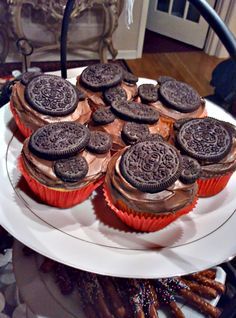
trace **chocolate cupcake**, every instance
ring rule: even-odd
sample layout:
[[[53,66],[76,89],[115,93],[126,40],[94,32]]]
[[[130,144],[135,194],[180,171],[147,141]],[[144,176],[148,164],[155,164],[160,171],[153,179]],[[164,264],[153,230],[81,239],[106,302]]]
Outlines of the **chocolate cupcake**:
[[[91,119],[89,126],[91,130],[96,130],[105,132],[110,134],[112,138],[112,149],[114,152],[127,146],[128,145],[133,144],[144,139],[151,134],[160,134],[159,121],[159,115],[157,111],[151,106],[145,105],[141,103],[137,103],[132,101],[125,101],[121,100],[119,101],[114,101],[111,105],[111,107],[102,108],[98,109],[92,114]]]
[[[98,63],[89,66],[83,71],[81,75],[77,77],[77,86],[88,98],[92,111],[96,110],[100,107],[110,106],[114,100],[132,100],[137,94],[137,87],[136,83],[138,80],[138,78],[132,74],[126,71],[121,67],[117,64],[111,63],[101,64],[103,63]]]
[[[145,140],[121,150],[114,155],[109,163],[104,184],[104,193],[107,203],[120,219],[131,227],[141,231],[145,231],[149,232],[159,230],[163,228],[181,216],[191,211],[195,206],[197,199],[196,195],[198,187],[196,182],[200,168],[197,162],[193,159],[187,157],[183,158],[175,147],[164,141],[150,140]]]
[[[46,124],[64,121],[71,121],[83,124],[88,123],[91,113],[90,107],[87,100],[79,90],[67,81],[57,76],[38,73],[24,73],[20,82],[16,83],[13,87],[10,105],[11,110],[17,125],[22,134],[26,137],[30,136],[34,131]]]
[[[159,86],[157,86],[150,84],[139,87],[139,95],[140,99],[156,108],[160,114],[160,125],[164,130],[169,129],[169,135],[172,135],[173,126],[176,121],[180,119],[191,118],[198,118],[205,117],[207,114],[205,107],[205,102],[194,88],[187,84],[173,79],[174,78],[164,77],[162,76],[158,81]]]
[[[103,183],[105,173],[110,157],[111,138],[108,134],[93,132],[91,133],[87,127],[81,124],[72,122],[61,122],[52,124],[46,125],[35,132],[30,137],[25,140],[19,162],[20,169],[24,178],[35,195],[47,204],[61,208],[67,208],[75,205],[87,199],[94,189]]]
[[[207,197],[215,195],[224,189],[228,182],[232,174],[236,169],[236,128],[232,125],[213,118],[203,118],[201,119],[193,119],[179,123],[176,127],[176,144],[182,153],[192,157],[198,161],[201,167],[201,172],[198,180],[199,190],[198,195],[202,197]]]

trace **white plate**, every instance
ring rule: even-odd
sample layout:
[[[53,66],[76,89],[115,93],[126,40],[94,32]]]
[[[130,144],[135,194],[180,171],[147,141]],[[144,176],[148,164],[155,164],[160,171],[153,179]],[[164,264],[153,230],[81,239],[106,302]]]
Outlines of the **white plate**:
[[[46,274],[42,273],[38,270],[42,261],[42,257],[39,255],[33,255],[29,257],[25,257],[22,252],[23,245],[18,242],[14,243],[13,258],[13,262],[14,272],[16,277],[17,285],[24,300],[29,308],[30,308],[37,318],[85,318],[79,301],[76,289],[70,296],[63,296],[60,292],[58,287],[55,283],[54,277],[51,273]],[[177,302],[186,318],[204,318],[204,315],[189,307],[185,303]],[[216,281],[225,284],[226,274],[221,267],[216,267]],[[167,313],[161,310],[158,310],[159,318],[168,318]],[[216,298],[209,302],[214,306],[216,306],[220,298],[219,294]],[[33,289],[35,293],[31,293]]]
[[[226,188],[220,193],[212,198],[200,199],[194,211],[178,220],[159,232],[151,233],[137,233],[128,229],[122,222],[113,215],[105,205],[101,193],[94,192],[90,199],[73,208],[63,210],[50,207],[36,201],[23,180],[17,168],[17,159],[22,148],[21,138],[17,131],[9,110],[7,105],[0,110],[0,129],[2,136],[2,141],[0,149],[0,182],[1,186],[0,197],[0,219],[3,226],[20,241],[42,254],[67,265],[93,272],[107,275],[124,277],[149,278],[167,277],[187,274],[217,265],[236,253],[235,235],[236,219],[235,173]],[[235,120],[222,109],[207,101],[207,108],[210,115],[236,124]],[[150,82],[150,80],[140,79],[139,83]]]

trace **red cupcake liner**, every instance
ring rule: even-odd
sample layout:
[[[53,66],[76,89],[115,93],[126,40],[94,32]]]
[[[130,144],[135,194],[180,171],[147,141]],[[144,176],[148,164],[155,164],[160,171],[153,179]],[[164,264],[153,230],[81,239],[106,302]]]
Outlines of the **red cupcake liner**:
[[[139,231],[146,232],[152,232],[157,231],[162,229],[183,215],[188,213],[193,210],[197,203],[198,198],[196,196],[192,203],[184,208],[173,213],[159,213],[156,215],[151,215],[147,212],[141,213],[136,212],[126,207],[129,211],[125,211],[121,210],[112,203],[112,199],[108,189],[104,184],[103,189],[105,199],[108,205],[112,210],[124,223],[133,228]],[[122,204],[124,207],[125,209],[125,204]]]
[[[18,162],[19,168],[22,174],[29,186],[33,193],[42,201],[50,206],[54,206],[60,208],[69,208],[82,202],[88,198],[95,189],[101,185],[104,181],[104,177],[103,177],[96,181],[84,187],[77,190],[60,190],[48,187],[40,183],[28,174],[23,161],[22,157],[20,157]]]
[[[217,194],[223,190],[226,186],[229,180],[232,175],[232,173],[230,173],[225,175],[213,178],[207,179],[199,179],[197,180],[198,186],[198,196],[201,197],[208,197],[213,196]]]
[[[11,99],[10,102],[10,109],[11,111],[17,126],[21,133],[25,138],[29,137],[33,132],[33,131],[25,126],[20,119],[14,107],[14,105]]]

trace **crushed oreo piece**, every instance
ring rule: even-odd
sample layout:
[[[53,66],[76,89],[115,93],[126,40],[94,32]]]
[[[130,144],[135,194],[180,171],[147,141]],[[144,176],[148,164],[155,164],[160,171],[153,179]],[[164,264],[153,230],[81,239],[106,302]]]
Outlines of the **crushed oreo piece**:
[[[140,141],[145,139],[150,133],[149,128],[147,124],[141,124],[134,122],[126,122],[123,127],[122,132],[121,134],[124,141],[129,145],[134,144]]]
[[[112,145],[112,140],[111,136],[107,133],[99,131],[92,131],[90,135],[90,139],[88,145],[87,144],[87,149],[91,152],[101,154],[108,152],[111,149]]]
[[[107,89],[103,92],[103,96],[106,103],[106,104],[111,105],[112,102],[114,102],[122,100],[127,100],[127,94],[125,90],[120,86],[116,86]]]
[[[200,176],[201,168],[201,167],[197,160],[194,159],[188,156],[182,156],[182,169],[181,174],[179,178],[183,183],[188,184],[194,183],[199,177]]]
[[[99,125],[103,125],[111,123],[115,120],[115,116],[111,110],[111,108],[109,107],[99,107],[92,115],[92,120],[93,120],[95,124]]]

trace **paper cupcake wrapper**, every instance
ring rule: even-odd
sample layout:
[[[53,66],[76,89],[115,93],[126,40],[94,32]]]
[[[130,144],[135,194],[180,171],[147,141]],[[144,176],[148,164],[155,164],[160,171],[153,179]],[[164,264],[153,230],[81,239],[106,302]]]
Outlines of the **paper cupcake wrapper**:
[[[10,109],[11,111],[17,126],[21,133],[25,138],[29,137],[33,132],[33,131],[25,126],[20,119],[14,107],[14,105],[11,99],[10,104]]]
[[[226,186],[229,180],[232,175],[232,173],[229,173],[229,174],[208,179],[199,179],[197,180],[198,186],[198,196],[201,197],[208,197],[213,196],[217,194],[223,190]]]
[[[54,206],[60,208],[69,208],[74,206],[82,202],[88,198],[95,189],[101,185],[104,181],[104,177],[103,177],[96,181],[84,187],[77,190],[66,190],[62,189],[62,190],[52,188],[45,186],[29,175],[25,168],[24,163],[22,157],[20,157],[18,162],[19,168],[22,174],[29,186],[33,193],[42,201],[50,206]]]
[[[149,215],[151,214],[146,212],[142,213],[136,212],[130,209],[122,202],[122,210],[114,205],[111,197],[109,191],[104,184],[103,189],[105,199],[108,205],[111,209],[124,223],[133,228],[139,231],[146,232],[152,232],[157,231],[162,229],[183,215],[188,213],[193,210],[197,203],[197,197],[194,198],[193,202],[184,208],[173,213],[159,213],[155,215]]]

